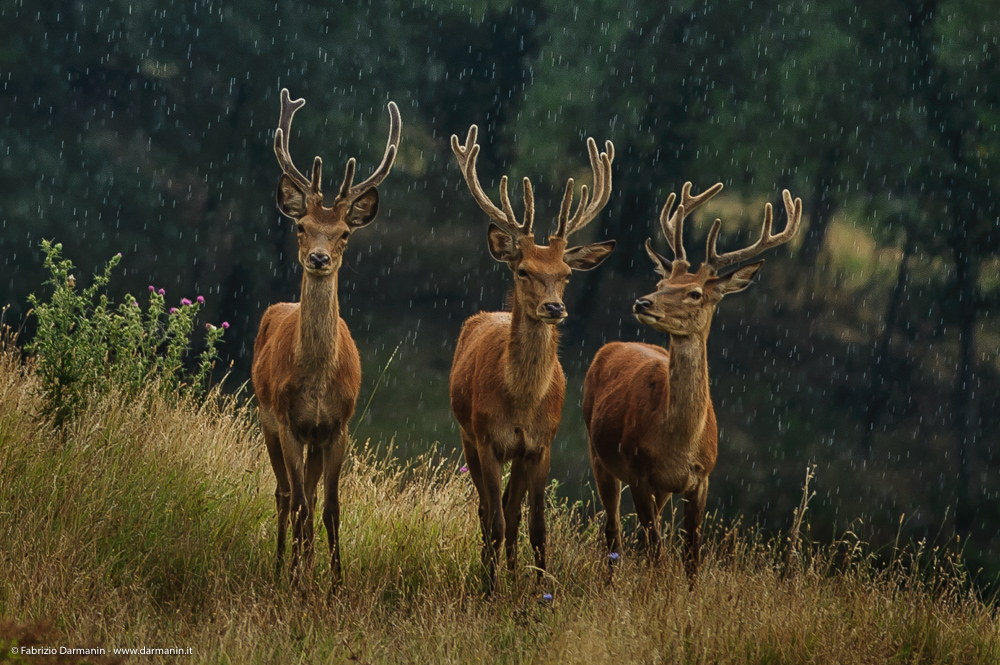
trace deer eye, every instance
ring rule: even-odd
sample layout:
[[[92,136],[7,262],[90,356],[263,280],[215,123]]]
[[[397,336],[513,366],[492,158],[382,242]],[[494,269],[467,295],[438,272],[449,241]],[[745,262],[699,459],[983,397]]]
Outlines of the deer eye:
[[[303,224],[299,223],[296,223],[296,231],[299,235],[300,234],[304,232],[304,228]]]
[[[527,271],[523,268],[518,268],[516,272],[516,275],[520,278],[526,278],[529,276],[528,275]]]
[[[349,238],[350,234],[350,232],[345,230],[342,234],[340,239],[345,241]]]
[[[700,291],[690,291],[687,297],[697,301],[701,298],[702,294]]]

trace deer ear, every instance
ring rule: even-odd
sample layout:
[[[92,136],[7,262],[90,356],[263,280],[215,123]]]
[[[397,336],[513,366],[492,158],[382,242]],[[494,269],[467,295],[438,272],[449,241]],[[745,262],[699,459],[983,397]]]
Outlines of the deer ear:
[[[488,230],[488,247],[491,255],[497,262],[510,262],[520,258],[520,251],[511,235],[494,223],[490,223]]]
[[[751,285],[755,276],[764,262],[763,260],[757,262],[743,267],[716,279],[714,283],[715,287],[722,296],[742,291]]]
[[[589,270],[598,266],[610,255],[616,244],[616,240],[610,240],[602,242],[570,248],[565,250],[563,254],[563,259],[570,268],[574,270],[583,271]]]
[[[283,174],[279,181],[276,193],[276,201],[279,211],[284,215],[293,219],[298,219],[302,217],[306,214],[306,195],[294,182],[288,175]]]
[[[646,252],[655,264],[655,271],[664,278],[669,278],[672,270],[672,263],[670,260],[656,252],[652,247],[651,239],[648,238],[645,244]]]
[[[359,228],[365,226],[373,221],[377,214],[379,206],[379,196],[377,188],[373,187],[353,201],[346,217],[346,223],[353,228]]]

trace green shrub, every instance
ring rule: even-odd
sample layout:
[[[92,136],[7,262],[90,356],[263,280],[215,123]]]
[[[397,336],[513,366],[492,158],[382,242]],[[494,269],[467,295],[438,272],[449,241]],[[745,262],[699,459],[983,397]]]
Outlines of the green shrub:
[[[48,302],[32,294],[29,299],[38,322],[36,337],[26,348],[35,358],[35,372],[39,378],[44,407],[40,415],[51,418],[60,429],[75,416],[91,396],[119,389],[125,396],[136,396],[147,387],[155,384],[161,393],[194,396],[204,394],[216,355],[216,347],[228,325],[206,327],[205,345],[193,372],[185,371],[184,360],[190,348],[194,323],[203,301],[200,295],[196,301],[182,300],[180,307],[165,310],[164,290],[151,286],[145,311],[137,298],[127,294],[121,304],[115,306],[104,291],[122,254],[112,257],[87,289],[77,289],[72,262],[61,257],[62,245],[43,240],[41,244],[50,278],[44,283],[53,289]]]

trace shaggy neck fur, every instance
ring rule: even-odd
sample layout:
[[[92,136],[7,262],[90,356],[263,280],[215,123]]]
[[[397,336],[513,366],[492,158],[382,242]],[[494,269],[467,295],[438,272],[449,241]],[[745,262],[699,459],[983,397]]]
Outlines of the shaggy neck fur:
[[[709,388],[706,337],[701,335],[681,336],[671,335],[669,370],[669,404],[664,423],[664,428],[672,440],[680,444],[685,442],[692,446],[697,445],[705,426],[709,402]]]
[[[307,370],[307,374],[324,374],[323,370],[332,371],[337,367],[339,341],[338,336],[339,308],[337,292],[338,278],[337,273],[324,277],[315,277],[306,273],[303,277],[301,291],[300,315],[296,345],[296,361],[299,367]]]
[[[526,315],[515,291],[512,300],[511,326],[503,361],[507,388],[511,395],[522,402],[536,402],[547,392],[553,376],[557,355],[558,333],[553,325],[547,324]]]

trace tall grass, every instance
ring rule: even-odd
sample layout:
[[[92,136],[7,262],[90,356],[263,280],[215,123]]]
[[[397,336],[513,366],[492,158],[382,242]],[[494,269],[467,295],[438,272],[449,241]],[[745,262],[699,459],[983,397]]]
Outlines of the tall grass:
[[[503,575],[498,593],[483,596],[474,490],[456,461],[429,454],[407,465],[357,445],[342,477],[342,529],[345,582],[329,602],[324,591],[330,579],[323,534],[317,534],[317,568],[304,600],[273,572],[275,533],[273,481],[251,412],[216,394],[201,402],[163,399],[152,389],[147,399],[125,399],[113,393],[95,400],[71,423],[61,444],[50,425],[37,421],[36,378],[9,349],[0,353],[0,638],[0,662],[43,662],[11,656],[9,646],[33,631],[56,646],[193,648],[192,656],[136,657],[144,662],[231,663],[415,662],[814,663],[1000,663],[1000,630],[995,603],[977,597],[959,560],[926,547],[901,548],[885,567],[849,536],[825,547],[810,543],[804,525],[791,567],[786,539],[766,540],[750,529],[710,521],[701,576],[691,589],[674,554],[656,568],[629,554],[610,579],[599,524],[553,493],[549,502],[549,578],[537,588],[526,543],[522,542],[522,569]]]

